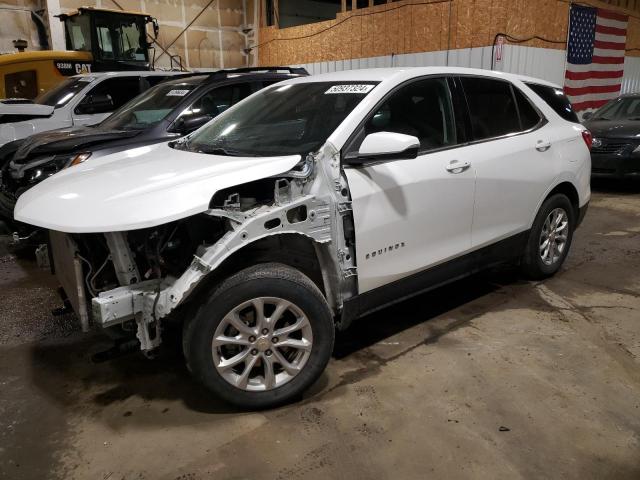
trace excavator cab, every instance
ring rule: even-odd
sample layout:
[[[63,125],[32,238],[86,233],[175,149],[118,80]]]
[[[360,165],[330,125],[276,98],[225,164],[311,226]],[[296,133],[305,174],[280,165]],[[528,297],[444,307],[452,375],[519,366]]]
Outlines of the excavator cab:
[[[147,41],[146,23],[152,23],[155,37],[158,31],[158,25],[155,19],[143,13],[81,7],[73,13],[59,15],[60,19],[64,22],[65,27],[66,47],[68,51],[87,52],[92,53],[92,64],[89,68],[90,71],[133,70],[150,70],[149,50],[150,45]],[[71,74],[81,73],[88,70],[84,68],[81,72],[75,71]]]
[[[53,88],[68,76],[99,71],[152,70],[153,66],[149,56],[150,44],[147,40],[147,23],[152,25],[153,34],[152,41],[157,38],[158,26],[156,19],[144,13],[88,7],[81,7],[76,11],[58,16],[64,24],[66,51],[47,50],[18,52],[12,54],[0,55],[0,110],[8,98],[13,103],[18,99],[32,99]]]

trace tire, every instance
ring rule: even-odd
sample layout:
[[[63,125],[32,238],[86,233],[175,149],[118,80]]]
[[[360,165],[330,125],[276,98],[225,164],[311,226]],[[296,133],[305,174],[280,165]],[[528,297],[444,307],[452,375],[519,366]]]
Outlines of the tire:
[[[262,409],[278,406],[297,398],[316,381],[325,369],[333,350],[335,331],[332,313],[320,290],[308,277],[296,270],[282,264],[268,263],[247,268],[233,275],[212,289],[211,294],[184,326],[183,347],[187,363],[194,377],[223,400],[244,409]],[[264,314],[264,321],[259,323],[261,309]],[[273,318],[278,318],[272,326]]]
[[[525,276],[533,280],[540,280],[554,275],[561,267],[565,260],[570,248],[576,224],[576,214],[568,197],[563,194],[554,194],[545,200],[538,213],[532,226],[521,262],[521,267]],[[547,221],[554,212],[563,212],[566,216],[566,226],[564,242],[561,253],[555,250],[555,254],[544,256],[543,234],[549,231]],[[556,242],[560,242],[561,235],[557,233]]]

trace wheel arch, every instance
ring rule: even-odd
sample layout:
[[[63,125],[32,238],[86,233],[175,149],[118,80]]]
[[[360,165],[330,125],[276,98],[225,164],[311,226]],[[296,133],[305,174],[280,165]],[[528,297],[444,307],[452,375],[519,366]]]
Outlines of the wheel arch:
[[[577,216],[580,208],[579,201],[579,196],[577,188],[570,182],[564,181],[554,187],[547,195],[544,200],[545,200],[553,195],[560,193],[568,197],[571,203],[573,209],[573,213]]]
[[[552,196],[559,193],[563,194],[568,197],[571,203],[576,220],[579,214],[580,204],[580,198],[577,187],[570,181],[565,179],[558,182],[552,187],[547,190],[540,200],[529,221],[529,227],[532,226],[536,216],[545,201]]]
[[[250,266],[263,263],[280,263],[298,270],[309,278],[318,288],[329,304],[332,311],[336,312],[334,285],[335,269],[330,261],[329,243],[321,243],[303,233],[295,232],[285,232],[277,234],[264,236],[253,240],[225,257],[216,268],[201,280],[190,295],[190,299],[195,299],[226,278]]]

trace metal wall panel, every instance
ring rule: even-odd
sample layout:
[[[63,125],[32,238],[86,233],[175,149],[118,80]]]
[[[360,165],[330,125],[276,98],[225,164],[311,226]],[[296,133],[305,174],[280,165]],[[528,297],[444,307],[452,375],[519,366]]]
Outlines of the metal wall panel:
[[[524,46],[506,45],[504,48],[504,58],[502,62],[497,63],[498,69],[508,72],[530,76],[546,80],[562,86],[564,82],[565,62],[565,50],[558,50]]]
[[[563,86],[565,67],[565,50],[559,50],[513,45],[504,45],[503,61],[496,63],[494,69],[544,79]],[[386,67],[447,66],[447,51],[436,51],[407,54],[315,63],[302,65],[312,74],[353,69]],[[451,50],[448,55],[448,65],[454,66],[487,69],[491,69],[491,60],[492,50],[491,46],[465,49]],[[625,62],[625,70],[622,89],[623,93],[634,91],[640,91],[640,57],[626,57]]]
[[[626,57],[624,65],[624,74],[622,88],[622,93],[640,92],[640,57]]]

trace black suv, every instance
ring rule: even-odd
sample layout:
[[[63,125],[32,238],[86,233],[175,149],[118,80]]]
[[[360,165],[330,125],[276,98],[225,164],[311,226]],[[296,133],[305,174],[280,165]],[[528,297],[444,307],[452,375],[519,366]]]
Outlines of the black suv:
[[[36,134],[30,137],[9,143],[0,148],[1,179],[0,184],[0,219],[21,234],[26,234],[25,226],[13,222],[13,210],[16,200],[23,192],[62,169],[85,161],[120,151],[179,138],[197,129],[231,106],[255,92],[271,84],[295,77],[309,75],[305,69],[285,67],[257,67],[222,70],[211,73],[194,75],[164,82],[148,90],[121,107],[99,124],[88,127],[68,128]]]

